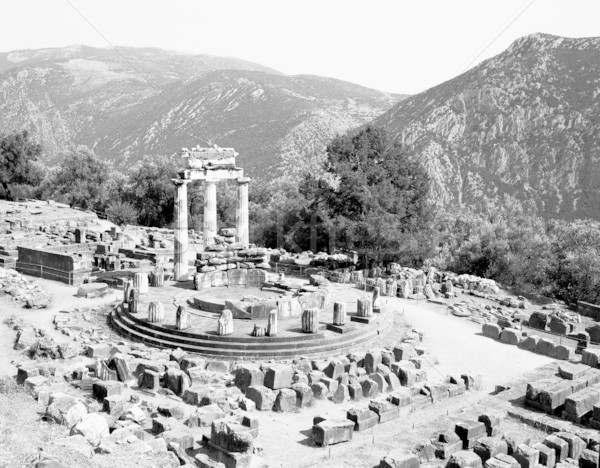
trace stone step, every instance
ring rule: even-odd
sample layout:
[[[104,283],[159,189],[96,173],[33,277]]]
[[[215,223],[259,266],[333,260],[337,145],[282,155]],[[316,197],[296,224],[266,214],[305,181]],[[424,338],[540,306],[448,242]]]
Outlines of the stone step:
[[[303,347],[317,347],[327,345],[335,341],[335,345],[342,345],[346,343],[351,343],[365,336],[373,337],[377,336],[377,329],[365,330],[359,330],[344,337],[326,338],[317,334],[313,335],[300,335],[296,337],[276,337],[265,340],[258,340],[254,338],[250,338],[210,335],[188,333],[172,329],[165,329],[152,324],[137,320],[131,320],[131,316],[123,312],[114,314],[119,320],[120,324],[143,335],[147,335],[151,338],[176,342],[189,343],[210,348],[225,346],[229,349],[237,349],[245,352],[254,351],[270,350],[274,349],[279,350],[285,349],[296,350]],[[310,336],[310,340],[302,339]]]
[[[168,333],[175,330],[166,330],[157,336],[156,330],[145,329],[132,321],[125,321],[121,315],[113,311],[110,317],[112,325],[124,334],[135,340],[139,340],[151,345],[164,348],[173,348],[178,347],[191,352],[230,359],[244,358],[263,359],[276,359],[289,358],[300,355],[305,355],[313,357],[328,356],[356,351],[369,346],[379,335],[378,330],[374,328],[355,335],[348,339],[348,335],[339,335],[347,339],[338,339],[324,338],[315,341],[290,343],[280,342],[276,343],[269,340],[254,343],[229,341],[209,340],[203,339],[206,335],[196,335],[196,338],[178,336]]]

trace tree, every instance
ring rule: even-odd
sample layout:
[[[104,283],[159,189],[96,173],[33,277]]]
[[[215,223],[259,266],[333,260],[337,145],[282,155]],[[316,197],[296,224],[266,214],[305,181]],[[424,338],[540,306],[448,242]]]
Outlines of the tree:
[[[170,179],[177,178],[177,167],[174,161],[168,158],[153,158],[146,156],[131,170],[129,184],[126,190],[125,199],[133,205],[138,213],[138,223],[147,226],[164,227],[172,223],[174,218],[174,197],[175,187]]]
[[[6,135],[0,135],[0,183],[5,197],[9,200],[13,200],[19,196],[27,196],[32,188],[40,183],[43,178],[43,173],[41,167],[36,164],[42,152],[41,146],[31,140],[28,131],[26,130]]]
[[[317,178],[308,175],[300,190],[310,202],[311,219],[315,219],[314,212],[318,213],[327,229],[336,242],[340,242],[348,248],[358,251],[364,265],[373,262],[400,261],[405,264],[421,264],[432,246],[426,234],[431,229],[432,209],[428,201],[429,179],[425,170],[418,161],[405,153],[398,142],[390,140],[384,129],[368,126],[354,134],[336,137],[327,147],[326,177]]]
[[[115,200],[109,204],[106,210],[107,215],[109,220],[116,224],[120,226],[128,224],[135,224],[137,220],[137,211],[131,203],[124,201],[119,200]]]
[[[65,157],[58,170],[54,175],[54,194],[62,196],[71,207],[77,206],[87,209],[104,209],[107,202],[111,176],[110,169],[107,163],[97,158],[93,151],[82,145],[71,149]]]

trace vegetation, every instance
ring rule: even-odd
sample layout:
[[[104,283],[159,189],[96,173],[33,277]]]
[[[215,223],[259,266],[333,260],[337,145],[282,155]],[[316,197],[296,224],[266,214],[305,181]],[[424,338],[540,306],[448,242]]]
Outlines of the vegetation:
[[[9,200],[14,200],[19,197],[25,197],[30,196],[35,186],[40,183],[43,178],[43,172],[41,166],[36,164],[42,152],[41,146],[31,140],[28,132],[26,130],[6,135],[0,134],[0,194]]]
[[[429,180],[421,165],[404,154],[401,147],[378,128],[367,127],[355,133],[335,138],[326,149],[326,163],[322,172],[280,177],[267,183],[252,183],[250,191],[250,235],[253,242],[270,247],[282,247],[289,251],[353,249],[358,251],[364,264],[395,261],[407,266],[433,265],[441,269],[491,278],[520,292],[553,296],[570,302],[578,300],[600,303],[600,223],[592,220],[565,221],[541,218],[535,206],[508,196],[500,200],[482,200],[478,206],[461,206],[436,212],[428,201]],[[171,178],[177,177],[178,160],[147,157],[124,175],[116,173],[87,147],[71,148],[60,166],[45,173],[38,160],[43,150],[24,132],[0,136],[0,194],[9,199],[33,196],[58,199],[75,206],[104,211],[114,223],[167,227],[172,226],[174,190]],[[233,226],[235,222],[236,183],[218,185],[218,217],[220,226]],[[188,192],[191,228],[201,230],[204,196],[203,184],[190,184]]]

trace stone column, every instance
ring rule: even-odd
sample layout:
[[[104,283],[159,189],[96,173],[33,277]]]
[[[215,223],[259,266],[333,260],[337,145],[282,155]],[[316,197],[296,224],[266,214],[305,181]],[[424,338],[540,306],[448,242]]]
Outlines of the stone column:
[[[207,181],[205,183],[204,212],[203,228],[204,240],[204,246],[206,246],[214,243],[214,239],[217,233],[217,210],[216,187],[216,181]]]
[[[248,198],[248,186],[250,179],[246,177],[242,177],[237,180],[238,184],[238,188],[236,212],[236,225],[238,240],[241,243],[246,247],[249,243],[249,221]]]
[[[174,235],[174,279],[177,281],[186,281],[188,278],[188,220],[187,197],[187,184],[191,181],[182,179],[172,179],[175,186]]]

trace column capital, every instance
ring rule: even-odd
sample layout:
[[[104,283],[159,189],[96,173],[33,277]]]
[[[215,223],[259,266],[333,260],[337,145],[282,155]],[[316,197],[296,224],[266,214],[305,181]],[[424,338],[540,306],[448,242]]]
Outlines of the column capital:
[[[173,185],[186,185],[193,181],[190,179],[186,179],[174,178],[170,180],[175,184]]]
[[[237,181],[238,185],[247,184],[252,180],[248,177],[241,177],[237,179]]]

